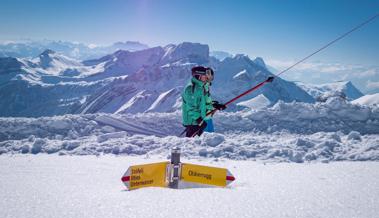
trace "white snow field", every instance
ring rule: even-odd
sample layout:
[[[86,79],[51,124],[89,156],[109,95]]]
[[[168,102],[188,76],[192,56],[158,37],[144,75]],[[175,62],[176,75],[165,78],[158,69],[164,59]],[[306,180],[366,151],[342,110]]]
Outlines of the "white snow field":
[[[228,168],[237,178],[228,188],[206,188],[175,190],[164,188],[145,188],[127,192],[120,178],[131,164],[149,163],[163,160],[157,157],[104,156],[64,156],[40,154],[36,155],[17,155],[0,155],[0,191],[1,195],[0,208],[1,218],[68,218],[81,217],[104,218],[135,217],[174,218],[178,217],[185,218],[205,217],[214,218],[226,217],[293,218],[348,218],[378,218],[379,200],[379,162],[343,162],[299,164],[293,163],[273,163],[265,164],[261,162],[247,161],[220,160],[216,162],[209,159],[182,159],[183,162],[187,162]]]

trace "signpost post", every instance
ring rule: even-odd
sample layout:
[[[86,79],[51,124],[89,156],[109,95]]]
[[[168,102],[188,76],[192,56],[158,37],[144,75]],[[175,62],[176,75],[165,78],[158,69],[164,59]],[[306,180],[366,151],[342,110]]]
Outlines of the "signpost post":
[[[163,162],[130,166],[121,179],[129,191],[130,190],[146,187],[169,187],[175,189],[193,187],[225,187],[235,180],[235,178],[227,168],[222,168],[183,163],[180,162],[180,148],[174,147],[171,152],[171,162]]]
[[[178,188],[179,180],[180,159],[180,148],[176,147],[174,147],[171,152],[171,164],[172,166],[171,175],[169,187],[172,188],[176,189]]]

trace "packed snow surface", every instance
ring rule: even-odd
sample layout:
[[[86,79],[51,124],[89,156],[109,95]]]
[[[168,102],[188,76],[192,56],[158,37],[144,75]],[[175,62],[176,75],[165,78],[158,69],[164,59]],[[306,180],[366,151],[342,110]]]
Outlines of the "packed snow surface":
[[[252,161],[238,161],[224,160],[214,161],[207,159],[195,159],[181,158],[183,162],[228,168],[237,179],[228,188],[206,188],[174,190],[165,188],[145,188],[127,192],[120,178],[130,165],[162,161],[163,157],[100,156],[69,156],[47,155],[37,155],[28,155],[0,156],[0,171],[1,175],[0,186],[1,197],[0,208],[2,218],[26,217],[31,218],[65,218],[69,217],[116,218],[122,217],[187,218],[203,217],[216,218],[222,217],[299,218],[308,218],[312,217],[323,218],[344,218],[348,217],[371,218],[377,217],[379,201],[379,179],[378,162],[336,162],[327,164],[319,163],[305,164],[283,163],[266,164]]]

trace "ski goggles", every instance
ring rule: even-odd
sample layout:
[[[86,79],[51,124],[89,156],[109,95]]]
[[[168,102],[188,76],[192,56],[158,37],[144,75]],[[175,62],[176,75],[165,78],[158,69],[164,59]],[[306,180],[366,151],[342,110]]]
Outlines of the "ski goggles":
[[[207,76],[208,81],[213,81],[214,77],[213,71],[210,69],[206,69],[205,73],[204,71],[195,71],[194,75],[198,75]]]
[[[213,81],[214,77],[213,71],[211,69],[207,69],[206,72],[206,76],[207,76],[209,81]]]

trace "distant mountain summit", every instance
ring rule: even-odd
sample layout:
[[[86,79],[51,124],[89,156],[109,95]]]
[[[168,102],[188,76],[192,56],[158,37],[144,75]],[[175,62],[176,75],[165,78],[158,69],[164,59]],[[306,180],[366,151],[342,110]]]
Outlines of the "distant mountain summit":
[[[221,61],[228,57],[232,57],[233,55],[227,52],[221,51],[211,51],[210,54],[210,56],[212,56]]]
[[[258,57],[253,61],[253,62],[258,65],[264,68],[267,68],[265,63],[263,59],[264,58]]]
[[[150,47],[146,45],[136,41],[127,41],[125,42],[117,42],[112,45],[113,50],[123,50],[134,51],[143,50],[148,48]]]
[[[196,43],[185,42],[178,45],[169,45],[164,48],[165,52],[163,56],[162,55],[161,63],[164,64],[169,63],[173,63],[177,61],[192,63],[202,64],[203,63],[207,63],[209,59],[209,46],[204,44]]]
[[[363,96],[363,94],[349,81],[341,81],[337,82],[318,85],[308,84],[303,83],[299,82],[295,83],[298,85],[308,93],[316,99],[324,98],[330,96],[343,94],[348,100],[354,100]]]
[[[52,50],[48,49],[47,49],[41,53],[38,57],[32,60],[32,62],[33,62],[43,69],[48,70],[54,74],[57,73],[59,74],[62,70],[72,67],[82,66],[81,65],[81,63],[76,60],[67,57]]]
[[[46,50],[42,52],[39,56],[48,56],[56,53],[56,52],[50,49],[46,49]]]

